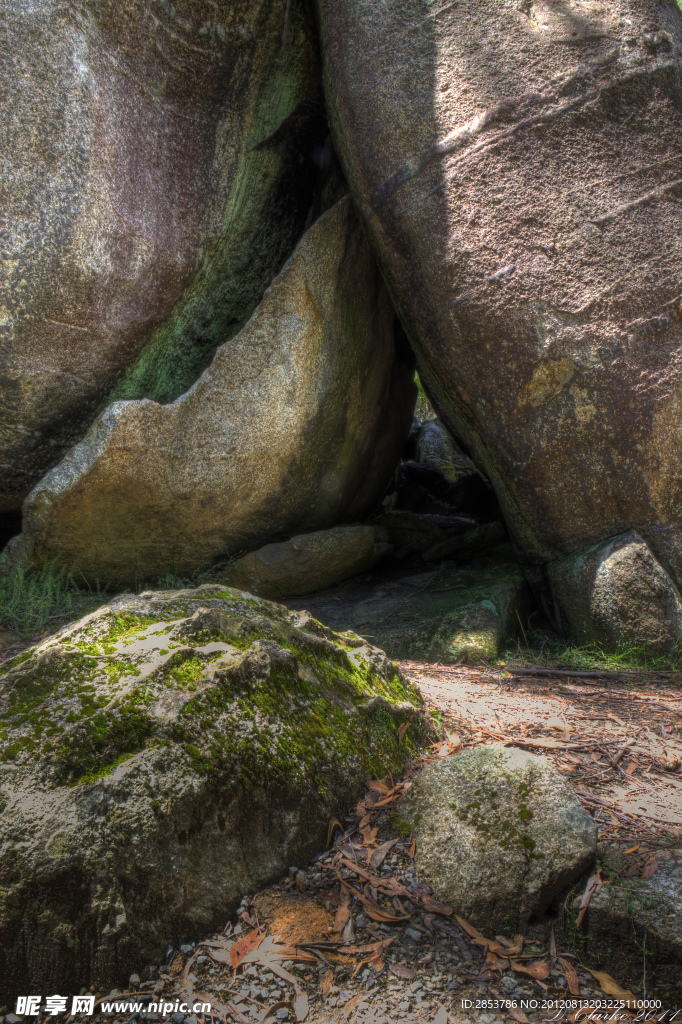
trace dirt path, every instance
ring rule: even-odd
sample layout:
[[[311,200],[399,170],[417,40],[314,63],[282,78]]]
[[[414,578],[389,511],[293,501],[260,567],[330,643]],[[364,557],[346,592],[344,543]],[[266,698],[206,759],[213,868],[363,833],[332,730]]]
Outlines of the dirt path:
[[[682,682],[664,674],[566,673],[536,666],[465,667],[402,662],[401,668],[418,683],[442,738],[415,764],[406,766],[404,780],[370,780],[365,797],[334,830],[334,844],[307,866],[293,866],[287,878],[248,898],[223,931],[171,954],[161,971],[146,969],[138,993],[149,999],[206,998],[219,1018],[239,1024],[306,1021],[310,1024],[506,1024],[510,1022],[574,1021],[578,1002],[594,1006],[627,998],[619,978],[592,972],[597,963],[556,937],[548,924],[530,928],[522,946],[514,950],[510,936],[483,936],[437,902],[415,872],[411,839],[395,833],[392,817],[406,784],[433,759],[489,742],[516,745],[550,759],[567,778],[599,825],[601,855],[617,856],[621,875],[645,875],[661,861],[678,855],[682,844],[682,708]],[[653,1020],[672,1020],[678,997],[673,991]],[[637,1019],[635,1009],[618,1019]]]
[[[574,786],[579,797],[600,825],[601,839],[682,839],[682,681],[660,674],[579,673],[533,667],[498,666],[493,670],[463,666],[436,667],[414,662],[400,662],[402,669],[417,682],[436,720],[441,719],[457,742],[469,747],[492,742],[518,746],[549,758]]]

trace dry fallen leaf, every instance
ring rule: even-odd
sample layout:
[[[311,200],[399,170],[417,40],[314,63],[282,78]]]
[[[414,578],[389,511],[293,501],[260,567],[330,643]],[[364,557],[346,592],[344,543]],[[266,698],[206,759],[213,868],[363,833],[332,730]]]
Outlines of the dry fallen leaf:
[[[550,965],[545,961],[537,961],[523,965],[511,959],[511,967],[516,971],[527,975],[537,980],[543,980],[550,976]]]
[[[409,727],[409,723],[405,723],[401,725],[398,731],[398,738],[399,742],[401,742],[407,731]]]
[[[397,977],[407,980],[413,980],[416,976],[416,972],[405,965],[398,963],[390,963],[388,968],[390,972]]]
[[[449,916],[453,914],[453,908],[450,907],[443,904],[429,896],[423,896],[420,900],[424,909],[428,912],[445,916]]]
[[[498,942],[490,940],[481,935],[474,926],[465,921],[464,919],[455,914],[455,919],[462,929],[477,945],[486,946],[494,952],[504,956],[517,955],[521,952],[523,940],[523,936],[516,936],[515,939],[520,939],[520,944],[511,948],[505,946]]]
[[[374,870],[378,870],[388,854],[398,841],[399,840],[395,839],[384,843],[374,850],[369,860],[369,866]]]
[[[564,971],[570,994],[577,996],[580,994],[579,981],[578,975],[573,966],[563,958],[559,957],[558,961],[561,965]]]
[[[328,829],[327,840],[325,849],[328,849],[331,843],[335,829],[338,828],[344,834],[344,828],[341,822],[334,816],[330,821]]]
[[[413,836],[408,854],[408,855],[411,860],[414,860],[415,855],[416,851],[416,840]]]
[[[633,853],[639,850],[641,845],[641,843],[639,843],[635,845],[624,851],[624,855],[628,855]]]
[[[645,879],[650,879],[659,867],[659,863],[655,856],[652,856],[647,862],[644,866],[642,872],[642,877]]]
[[[508,1011],[511,1017],[520,1024],[529,1024],[529,1019],[522,1009],[513,1006],[509,1006]]]
[[[325,973],[320,979],[319,984],[319,990],[321,995],[325,998],[327,998],[334,981],[334,974],[333,970],[329,969]]]
[[[600,889],[602,884],[601,877],[601,869],[599,867],[589,878],[582,898],[579,907],[579,912],[575,922],[578,929],[581,925],[593,894]]]
[[[347,889],[342,886],[340,904],[337,910],[332,928],[334,932],[341,933],[351,916],[350,907],[350,895]]]
[[[344,1006],[344,1013],[348,1019],[354,1010],[361,1002],[371,998],[372,992],[367,992],[363,993],[360,993],[351,998]]]
[[[265,931],[254,930],[243,937],[237,939],[230,949],[230,962],[235,972],[243,961],[246,956],[256,950],[264,940],[266,935]]]
[[[265,1014],[260,1017],[261,1024],[265,1024],[268,1020],[276,1018],[276,1014],[279,1009],[285,1007],[290,1011],[293,1012],[294,1008],[289,1000],[283,1000],[275,1003],[266,1010]],[[242,1020],[247,1020],[249,1019],[239,1015]]]
[[[636,997],[628,990],[623,989],[607,972],[597,971],[586,968],[589,972],[599,983],[603,993],[623,1000],[629,1007],[631,1002],[636,1004]]]

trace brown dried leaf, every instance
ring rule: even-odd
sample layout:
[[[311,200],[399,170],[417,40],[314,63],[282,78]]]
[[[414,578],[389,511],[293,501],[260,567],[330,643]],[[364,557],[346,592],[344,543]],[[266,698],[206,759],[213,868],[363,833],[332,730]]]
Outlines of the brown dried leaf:
[[[349,942],[356,938],[354,922],[352,915],[349,910],[348,919],[344,926],[342,934],[344,942]]]
[[[511,1017],[520,1024],[529,1024],[529,1019],[525,1013],[522,1009],[511,1006],[509,1006],[508,1011]]]
[[[275,1003],[267,1009],[264,1015],[260,1017],[261,1024],[266,1024],[267,1021],[275,1018],[276,1012],[281,1008],[285,1007],[293,1012],[294,1008],[290,1001],[286,1000],[282,1000]],[[248,1021],[248,1018],[242,1016],[241,1014],[237,1014],[240,1021]]]
[[[429,896],[423,896],[420,901],[425,910],[430,913],[443,915],[444,916],[450,916],[454,913],[452,908],[443,904]]]
[[[376,840],[378,833],[378,827],[371,828],[367,827],[362,830],[363,845],[370,846],[374,844]]]
[[[360,1003],[370,998],[372,994],[370,991],[365,993],[360,993],[351,998],[344,1006],[344,1014],[348,1018]]]
[[[342,932],[351,915],[350,910],[350,895],[349,890],[342,886],[341,889],[340,903],[335,916],[334,922],[332,927],[334,932]]]
[[[369,860],[369,866],[376,871],[381,865],[390,851],[396,844],[398,840],[394,839],[380,845],[372,854]]]
[[[565,975],[570,994],[577,996],[580,994],[578,974],[573,966],[563,958],[559,957],[558,960],[562,967]]]
[[[537,980],[543,980],[550,976],[550,967],[548,962],[544,961],[536,961],[529,964],[523,965],[511,959],[511,967],[516,971],[527,975]]]
[[[400,727],[398,731],[398,741],[401,742],[407,731],[409,727],[409,722],[403,723]]]
[[[340,829],[341,833],[344,834],[344,829],[343,825],[338,818],[334,817],[330,821],[328,829],[327,840],[325,849],[329,849],[334,832],[336,828]]]
[[[234,970],[236,971],[247,955],[255,951],[259,947],[266,937],[265,931],[255,930],[236,940],[230,950],[230,962]]]
[[[319,990],[321,995],[326,999],[329,995],[334,979],[334,974],[333,970],[329,969],[325,973],[320,979],[319,984]]]
[[[365,814],[359,822],[358,827],[361,832],[364,829],[370,824],[371,820],[371,815]]]
[[[397,963],[390,963],[388,968],[390,972],[397,977],[407,980],[413,980],[416,976],[416,972],[410,968],[403,964]]]
[[[385,796],[395,788],[386,780],[372,780],[366,783],[369,790],[379,793],[381,796]]]
[[[652,856],[647,862],[644,866],[642,872],[642,877],[645,879],[650,879],[659,867],[659,863],[655,856]]]
[[[599,983],[601,988],[604,993],[622,1000],[629,1006],[631,1002],[636,1004],[636,998],[631,991],[623,989],[607,972],[597,971],[586,968]]]
[[[408,855],[412,861],[414,859],[416,851],[416,840],[413,835]]]
[[[580,905],[579,913],[576,920],[576,928],[580,927],[590,902],[592,895],[601,888],[602,883],[601,878],[601,869],[599,867],[588,880],[585,891],[581,900]]]
[[[294,1012],[294,1016],[297,1022],[305,1020],[308,1015],[309,1009],[309,1003],[307,994],[304,990],[297,986],[296,994],[293,1007]]]
[[[499,943],[488,939],[481,935],[474,926],[465,921],[464,919],[455,914],[455,919],[462,929],[477,945],[486,946],[494,952],[502,954],[503,956],[516,955],[520,952],[520,948],[507,948]]]

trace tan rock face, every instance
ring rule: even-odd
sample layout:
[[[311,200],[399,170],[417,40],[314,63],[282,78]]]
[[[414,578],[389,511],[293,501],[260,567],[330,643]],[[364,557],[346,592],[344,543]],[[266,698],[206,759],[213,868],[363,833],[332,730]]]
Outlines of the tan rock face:
[[[416,393],[411,362],[402,363],[396,352],[393,310],[349,196],[328,212],[309,230],[241,334],[218,349],[212,363],[188,393],[167,406],[148,401],[114,403],[95,423],[86,437],[30,494],[23,509],[29,553],[37,562],[54,557],[90,578],[116,585],[132,585],[171,573],[183,577],[220,559],[282,537],[358,519],[377,502],[396,463],[410,427]]]
[[[680,87],[682,16],[674,0],[659,3],[487,0],[438,6],[412,0],[370,5],[348,0],[318,0],[328,100],[336,143],[356,200],[361,205],[394,300],[418,352],[419,372],[438,410],[494,484],[512,531],[533,561],[545,562],[634,528],[645,538],[661,524],[679,525],[682,513],[680,403],[682,325],[680,321],[682,94]]]
[[[295,0],[181,0],[173,5],[105,2],[18,4],[0,3],[2,206],[0,278],[0,511],[19,508],[28,490],[81,437],[115,386],[119,397],[171,400],[191,386],[214,348],[244,323],[299,238],[307,216],[315,166],[310,153],[322,134],[320,89],[309,29]]]

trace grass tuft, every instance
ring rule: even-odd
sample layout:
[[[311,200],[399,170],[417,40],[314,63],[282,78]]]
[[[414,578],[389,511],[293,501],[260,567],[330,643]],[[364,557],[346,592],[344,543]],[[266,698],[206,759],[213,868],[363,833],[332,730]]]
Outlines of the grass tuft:
[[[51,562],[39,569],[28,567],[17,567],[7,574],[0,574],[0,625],[26,634],[37,634],[47,629],[55,630],[71,619],[76,619],[104,604],[108,596],[99,588],[81,588],[70,573]]]

